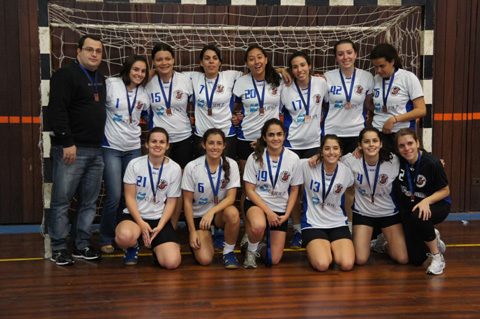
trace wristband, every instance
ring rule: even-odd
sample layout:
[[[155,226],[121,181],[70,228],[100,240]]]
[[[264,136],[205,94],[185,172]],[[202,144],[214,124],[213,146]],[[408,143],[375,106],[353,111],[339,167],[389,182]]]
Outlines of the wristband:
[[[397,117],[396,116],[396,115],[393,116],[395,120],[395,123],[399,122],[398,121]]]

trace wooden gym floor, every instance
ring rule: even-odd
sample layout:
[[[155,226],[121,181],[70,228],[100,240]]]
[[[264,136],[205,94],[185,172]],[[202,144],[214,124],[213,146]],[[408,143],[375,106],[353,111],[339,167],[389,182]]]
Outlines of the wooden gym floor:
[[[326,273],[315,272],[308,264],[306,252],[286,250],[280,265],[267,269],[260,261],[256,270],[242,269],[243,255],[237,254],[241,267],[236,270],[225,270],[219,253],[211,266],[204,267],[197,265],[188,250],[186,228],[178,230],[182,245],[182,264],[177,270],[169,271],[155,266],[147,249],[141,248],[138,265],[127,267],[122,264],[122,252],[109,256],[104,256],[100,262],[77,260],[74,266],[62,267],[43,259],[43,238],[38,234],[14,234],[0,235],[0,318],[235,318],[467,318],[480,318],[480,221],[471,221],[466,227],[459,221],[449,221],[437,226],[447,246],[445,274],[438,276],[427,276],[424,267],[395,265],[386,255],[372,254],[368,265],[354,268],[351,272],[343,272],[333,267]],[[98,234],[94,234],[93,243],[98,246]],[[293,230],[289,229],[287,241]]]

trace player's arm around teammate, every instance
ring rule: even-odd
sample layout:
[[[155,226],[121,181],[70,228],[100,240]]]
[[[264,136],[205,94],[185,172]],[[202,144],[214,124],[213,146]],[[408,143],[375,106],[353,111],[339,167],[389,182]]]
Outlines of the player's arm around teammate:
[[[127,207],[124,212],[122,220],[117,227],[115,240],[119,247],[127,248],[124,260],[125,265],[136,265],[139,247],[138,240],[141,235],[144,245],[153,249],[154,256],[160,265],[167,269],[175,269],[180,265],[181,259],[180,251],[174,230],[170,220],[174,210],[177,200],[181,193],[180,185],[181,177],[181,170],[179,165],[164,155],[169,147],[168,134],[163,128],[156,127],[149,132],[145,145],[149,154],[133,160],[129,163],[124,177],[125,187],[125,195]]]
[[[208,265],[213,261],[214,249],[210,227],[213,223],[217,227],[225,228],[224,234],[225,238],[223,253],[224,264],[227,269],[238,269],[238,262],[234,255],[234,249],[240,225],[239,213],[234,204],[237,189],[240,185],[240,177],[238,167],[235,161],[226,157],[223,153],[226,147],[226,139],[222,130],[213,128],[206,131],[203,137],[202,146],[206,151],[206,155],[200,157],[187,164],[182,182],[185,215],[189,231],[189,242],[196,260],[202,265]]]

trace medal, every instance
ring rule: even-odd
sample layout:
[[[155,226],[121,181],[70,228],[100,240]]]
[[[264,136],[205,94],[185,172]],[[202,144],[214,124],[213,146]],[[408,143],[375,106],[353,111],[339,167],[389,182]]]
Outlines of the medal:
[[[259,103],[259,113],[260,115],[264,115],[264,103],[265,89],[266,83],[267,82],[263,81],[264,83],[262,91],[262,96],[260,97],[255,80],[252,75],[252,82],[256,93],[257,99]]]
[[[163,170],[165,160],[165,156],[163,159],[161,167],[159,171],[158,178],[155,186],[154,184],[153,175],[151,165],[150,167],[150,162],[147,156],[147,162],[150,180],[150,183],[153,195],[153,202],[156,203],[156,193],[161,180],[161,177]]]
[[[132,121],[132,116],[129,116],[129,123],[131,124],[133,120]]]
[[[410,170],[408,160],[406,163],[406,167],[408,183],[409,189],[411,193],[411,202],[415,202],[415,189],[419,172],[421,159],[421,154],[419,150],[418,152],[418,156],[417,161],[415,165],[415,174],[413,177],[413,184],[412,182],[412,178],[410,172]]]
[[[159,86],[160,86],[165,103],[165,105],[167,109],[166,113],[170,116],[172,115],[171,104],[171,100],[173,84],[174,73],[172,73],[171,81],[169,89],[169,98],[167,99],[163,85],[163,81],[158,77]]]
[[[385,105],[382,106],[382,110],[385,114],[388,110],[386,105]]]
[[[396,70],[395,70],[392,75],[390,79],[388,87],[387,92],[385,92],[385,83],[386,79],[382,79],[382,91],[383,103],[382,110],[383,112],[387,112],[388,110],[387,105],[388,96],[391,89],[392,85],[394,81]]]
[[[275,175],[275,180],[273,177],[268,150],[266,152],[266,156],[268,168],[269,176],[272,187],[272,196],[277,182],[280,171],[281,166],[283,157],[283,147],[279,158],[278,164]]]
[[[321,166],[322,180],[322,209],[324,208],[326,200],[331,190],[334,183],[334,181],[338,171],[338,165],[337,165],[332,178],[329,185],[328,190],[325,189],[325,174],[323,162],[322,162]]]
[[[98,93],[94,93],[94,97],[95,101],[99,102],[97,101],[99,101],[99,97]]]
[[[95,77],[95,83],[92,79],[88,71],[79,63],[78,59],[77,58],[76,61],[75,61],[85,74],[91,83],[94,89],[94,99],[96,102],[100,101],[98,91],[97,70],[94,71]]]
[[[208,111],[208,116],[212,116],[213,113],[212,108],[214,93],[215,93],[219,77],[219,73],[216,78],[215,82],[212,89],[211,95],[209,97],[208,90],[207,81],[206,77],[204,77],[205,91],[207,103]]]
[[[167,109],[166,111],[167,115],[171,116],[172,114],[172,110],[171,109]]]
[[[298,84],[295,79],[295,84],[299,95],[303,104],[305,107],[306,112],[305,117],[305,123],[311,122],[310,121],[309,109],[310,101],[310,95],[311,89],[310,91],[311,85],[311,80],[310,78],[309,83],[307,90],[307,101],[305,101],[302,90],[300,88]]]
[[[372,186],[370,183],[369,175],[366,162],[364,158],[362,158],[363,163],[364,173],[365,173],[368,185],[371,191],[371,200],[373,204],[374,202],[374,197],[378,180],[379,173],[380,167],[380,161],[378,161],[375,170],[375,176],[374,178],[373,189]]]
[[[310,119],[310,115],[306,115],[305,118],[305,122],[308,122],[306,123],[310,122],[311,118]]]
[[[351,101],[353,90],[355,80],[356,72],[356,68],[355,68],[351,79],[350,90],[347,90],[344,78],[342,73],[341,70],[339,70],[340,76],[342,83],[343,88],[345,92],[346,101],[345,108],[346,110],[350,110],[351,108]]]
[[[127,86],[125,85],[126,94],[127,104],[129,115],[129,123],[131,124],[133,121],[132,117],[133,109],[135,108],[137,95],[138,91],[138,86],[136,87],[135,94],[133,101],[133,103],[130,103],[130,98],[128,92]]]
[[[211,108],[208,108],[208,115],[211,116],[212,116],[213,113]]]
[[[260,115],[264,115],[264,109],[262,106],[259,110]]]
[[[214,204],[218,204],[219,202],[218,196],[214,196]]]
[[[214,204],[218,204],[219,202],[219,197],[218,197],[220,186],[221,176],[222,160],[220,160],[220,163],[218,167],[218,176],[216,186],[214,185],[212,177],[212,172],[211,174],[207,159],[205,156],[205,165],[209,179],[210,184],[213,192],[214,198]]]

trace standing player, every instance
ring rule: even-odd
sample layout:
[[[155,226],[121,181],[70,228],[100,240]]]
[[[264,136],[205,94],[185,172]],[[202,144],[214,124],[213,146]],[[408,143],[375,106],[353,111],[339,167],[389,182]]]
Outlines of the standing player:
[[[214,249],[210,228],[212,224],[222,228],[225,227],[225,241],[223,249],[223,261],[227,269],[238,269],[238,262],[234,255],[234,249],[240,225],[239,212],[234,205],[237,189],[240,185],[240,176],[237,163],[232,159],[225,156],[224,151],[226,147],[226,137],[221,129],[211,128],[206,131],[203,137],[202,147],[206,149],[206,154],[192,161],[186,166],[182,182],[182,187],[184,195],[184,209],[190,235],[190,246],[197,261],[202,265],[208,265],[213,261]]]
[[[257,249],[266,229],[267,231],[267,251],[265,257],[267,266],[273,264],[278,264],[282,256],[285,242],[288,220],[296,201],[301,180],[299,160],[298,156],[290,150],[283,147],[285,136],[285,128],[282,122],[276,118],[272,118],[263,125],[261,132],[261,137],[257,142],[254,153],[249,156],[244,173],[245,189],[247,197],[244,204],[245,210],[244,219],[251,226],[247,228],[248,240],[248,246],[244,263],[244,268],[257,268],[256,259],[259,255]],[[272,243],[269,248],[268,242]]]
[[[350,153],[342,157],[341,161],[352,170],[355,181],[355,200],[353,206],[353,240],[355,248],[356,264],[361,265],[367,263],[370,253],[370,244],[374,227],[380,229],[388,242],[388,252],[393,260],[401,264],[407,264],[408,257],[401,217],[393,198],[393,186],[399,170],[399,158],[383,148],[380,132],[374,128],[365,128],[360,133],[358,138],[359,142],[360,159]]]
[[[104,183],[107,195],[101,216],[100,229],[100,246],[103,253],[110,254],[114,252],[113,241],[118,220],[125,206],[124,194],[122,181],[128,163],[133,159],[141,156],[141,143],[140,139],[141,129],[139,125],[141,113],[148,110],[150,101],[144,87],[146,83],[147,61],[142,56],[135,55],[127,58],[123,65],[118,78],[110,78],[106,80],[107,91],[106,108],[106,117],[103,146],[103,157],[105,165],[104,174]]]
[[[180,185],[181,181],[181,170],[178,164],[165,155],[169,147],[168,134],[163,128],[156,127],[149,131],[145,144],[148,154],[133,160],[129,163],[125,173],[124,181],[125,185],[125,195],[127,207],[124,211],[121,221],[117,227],[115,240],[119,247],[127,249],[124,258],[124,265],[137,265],[139,247],[138,240],[141,235],[145,247],[152,247],[154,257],[163,268],[174,269],[180,265],[181,259],[180,250],[176,239],[176,235],[170,220],[176,205],[177,198],[181,195]]]
[[[294,84],[283,89],[281,97],[283,108],[284,123],[286,130],[285,146],[294,152],[301,158],[309,158],[317,153],[320,146],[322,105],[325,96],[328,95],[328,87],[324,78],[320,77],[313,77],[310,75],[312,67],[310,59],[305,53],[298,51],[290,56],[288,63],[294,77]],[[290,248],[301,248],[301,212],[298,200],[292,214],[292,220],[294,231],[293,238],[289,245]]]
[[[70,234],[74,244],[74,252],[73,257],[89,260],[94,260],[100,257],[90,243],[91,233],[90,229],[96,213],[96,204],[100,190],[104,165],[102,154],[102,144],[105,121],[105,109],[106,91],[105,78],[97,69],[102,60],[103,46],[99,38],[91,35],[85,35],[79,40],[76,60],[56,71],[53,75],[50,82],[49,119],[53,130],[51,154],[53,161],[53,181],[51,203],[51,208],[47,215],[48,231],[51,241],[52,254],[51,261],[59,265],[70,265],[74,263],[72,256],[68,250],[66,239],[69,233],[69,225],[68,210],[76,191],[78,195],[77,208],[72,224]]]
[[[371,53],[370,58],[376,70],[377,74],[374,78],[374,108],[375,108],[372,125],[385,135],[383,139],[385,147],[391,152],[395,151],[394,134],[402,128],[415,128],[415,120],[426,115],[426,108],[423,91],[419,80],[413,73],[402,69],[402,63],[395,48],[391,44],[384,43],[376,46]]]
[[[427,274],[436,275],[442,274],[445,267],[445,261],[443,255],[446,246],[440,239],[440,234],[433,226],[445,220],[450,211],[451,201],[449,197],[450,192],[446,175],[441,161],[419,147],[419,141],[415,132],[408,128],[402,128],[396,134],[396,144],[401,157],[399,174],[395,186],[395,195],[399,209],[403,219],[409,260],[413,265],[421,265],[430,256],[432,261],[427,269]]]
[[[348,225],[347,217],[343,207],[343,198],[346,188],[353,185],[354,179],[352,172],[347,166],[339,161],[342,151],[340,139],[334,135],[325,135],[322,139],[321,147],[318,156],[322,163],[314,168],[310,167],[308,161],[302,164],[304,187],[304,192],[302,226],[302,242],[307,251],[308,258],[313,268],[319,271],[327,271],[333,259],[342,271],[348,271],[353,268],[355,260],[355,251]]]

